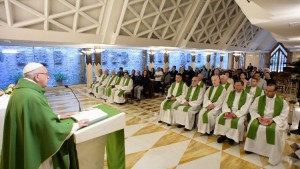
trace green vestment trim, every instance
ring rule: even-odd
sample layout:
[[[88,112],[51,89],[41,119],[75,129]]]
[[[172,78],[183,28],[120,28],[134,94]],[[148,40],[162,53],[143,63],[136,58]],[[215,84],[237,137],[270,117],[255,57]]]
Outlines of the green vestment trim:
[[[171,109],[172,104],[176,101],[172,101],[168,100],[164,103],[163,108],[163,110]],[[182,82],[181,81],[178,87],[177,92],[175,97],[177,97],[181,95],[182,93],[184,83]],[[174,82],[171,86],[171,97],[176,84],[176,82]]]
[[[222,94],[222,92],[224,88],[222,85],[219,85],[212,99],[212,101],[211,99],[212,95],[211,97],[214,87],[215,86],[211,86],[209,90],[209,94],[208,97],[211,101],[212,103],[216,102],[221,94]],[[208,114],[209,110],[207,110],[203,115],[202,117],[203,123],[208,123]]]
[[[242,106],[246,103],[247,95],[247,93],[243,90],[240,97],[238,105],[238,110],[240,110]],[[236,91],[231,91],[233,92],[230,92],[227,102],[227,104],[231,111],[232,113],[232,108],[235,97],[235,95]],[[239,118],[237,117],[232,119],[231,120],[231,128],[233,129],[237,129],[238,125]],[[225,119],[226,121],[225,114],[223,114],[219,119],[218,124],[223,125],[225,125]]]
[[[255,93],[253,97],[253,102],[255,99],[256,98],[258,97],[261,96],[262,93],[262,89],[258,87],[256,87]],[[249,87],[246,87],[245,91],[248,93],[250,93],[251,87],[252,86],[247,86]]]
[[[103,78],[101,79],[100,83],[96,88],[96,93],[98,93],[99,89],[99,88],[101,85],[101,84],[109,75],[104,74]]]
[[[116,81],[115,85],[119,85],[122,78],[123,77],[118,77]]]
[[[225,86],[226,91],[229,87],[230,85],[231,84],[227,82]]]
[[[197,85],[196,89],[194,91],[191,101],[197,100],[199,95],[200,90],[203,86],[203,84],[201,88],[201,85]],[[189,101],[189,100],[192,90],[193,87],[191,85],[188,89],[187,96],[186,94],[185,100]],[[184,106],[183,110],[184,112],[188,112],[188,111],[191,106],[185,106],[182,104],[181,104],[177,106],[173,109],[176,109],[177,111],[178,107],[183,106]]]
[[[267,126],[266,127],[266,139],[268,144],[270,144],[274,145],[275,143],[275,132],[276,124],[274,121],[271,125]],[[249,138],[254,140],[256,137],[257,132],[260,124],[258,120],[259,119],[254,119],[250,126],[247,136]],[[280,99],[282,98],[276,96],[275,98],[274,109],[273,118],[280,115],[281,112],[283,108],[283,99]],[[266,104],[266,95],[259,97],[258,104],[258,114],[262,117],[264,117],[264,112]]]
[[[123,81],[124,86],[128,86],[129,84],[129,82],[131,78],[129,77],[127,78],[125,78],[127,79]],[[123,94],[124,96],[125,90],[121,90],[118,95],[118,97],[121,97]],[[125,83],[125,84],[124,85],[124,83]]]
[[[108,168],[111,169],[125,169],[125,148],[124,129],[122,129],[115,132],[108,134],[106,145],[107,158]],[[103,104],[95,107],[100,109],[109,115],[107,116],[110,117],[111,117],[120,113],[122,112],[107,105]]]

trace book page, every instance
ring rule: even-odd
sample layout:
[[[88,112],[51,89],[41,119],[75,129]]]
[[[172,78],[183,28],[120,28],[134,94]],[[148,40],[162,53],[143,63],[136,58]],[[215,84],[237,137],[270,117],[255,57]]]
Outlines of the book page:
[[[108,116],[107,113],[106,113],[99,109],[95,108],[94,109],[90,109],[88,110],[82,111],[74,115],[72,115],[72,119],[73,118],[78,121],[85,119],[88,119],[89,120],[89,124],[90,124],[105,118]]]

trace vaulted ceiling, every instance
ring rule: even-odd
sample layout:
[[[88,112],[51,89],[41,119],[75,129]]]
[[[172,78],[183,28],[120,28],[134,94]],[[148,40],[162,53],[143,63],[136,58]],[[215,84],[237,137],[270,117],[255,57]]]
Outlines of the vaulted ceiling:
[[[125,47],[138,47],[153,48],[158,46],[171,48],[206,49],[246,51],[269,50],[277,43],[271,33],[251,23],[244,14],[239,5],[234,0],[0,0],[0,45],[57,45],[87,47],[98,47],[102,45],[117,45]]]

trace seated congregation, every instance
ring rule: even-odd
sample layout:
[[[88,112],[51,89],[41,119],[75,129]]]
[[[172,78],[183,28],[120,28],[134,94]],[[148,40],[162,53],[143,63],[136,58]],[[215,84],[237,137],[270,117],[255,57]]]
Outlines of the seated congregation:
[[[219,136],[216,142],[221,143],[228,140],[231,145],[241,143],[246,136],[244,151],[247,153],[255,153],[264,156],[269,157],[269,164],[276,165],[281,162],[282,154],[284,149],[287,124],[287,119],[289,107],[286,101],[276,95],[277,87],[275,83],[268,83],[264,91],[257,86],[257,78],[253,77],[251,81],[251,86],[244,88],[244,81],[240,80],[235,80],[233,90],[229,90],[225,83],[220,82],[219,76],[215,75],[211,77],[212,86],[206,88],[197,77],[193,77],[191,86],[187,87],[182,81],[182,74],[176,74],[176,80],[169,89],[165,100],[161,103],[160,110],[159,122],[169,125],[178,125],[178,127],[183,127],[187,130],[191,130],[195,127],[197,132],[208,135],[213,134]],[[220,79],[224,78],[227,80],[222,74]],[[249,114],[251,118],[248,118]]]
[[[228,72],[222,73],[216,68],[213,73],[197,73],[188,75],[188,73],[178,73],[173,66],[172,71],[168,72],[168,68],[163,70],[158,68],[159,74],[149,70],[146,66],[144,72],[137,71],[137,76],[133,70],[131,76],[127,71],[123,72],[121,68],[117,74],[113,71],[108,76],[108,70],[99,70],[99,75],[96,80],[91,86],[91,95],[105,100],[109,103],[126,103],[126,93],[131,93],[131,97],[133,97],[140,101],[143,95],[148,95],[151,91],[156,92],[167,90],[166,97],[160,106],[159,123],[164,123],[169,126],[176,125],[183,128],[188,131],[195,129],[197,132],[208,135],[218,135],[217,143],[222,143],[227,140],[232,145],[245,141],[245,145],[244,149],[246,153],[255,153],[264,156],[269,157],[269,163],[273,165],[280,163],[285,144],[287,124],[287,119],[289,107],[286,101],[276,95],[277,87],[275,81],[267,83],[260,72],[248,72],[250,77],[246,79],[247,73],[241,72],[232,79]],[[269,72],[264,72],[264,75]]]

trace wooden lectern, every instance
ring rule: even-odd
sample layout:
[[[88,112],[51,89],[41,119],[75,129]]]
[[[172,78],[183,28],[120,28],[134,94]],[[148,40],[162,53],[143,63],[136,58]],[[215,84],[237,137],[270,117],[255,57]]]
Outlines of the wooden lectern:
[[[78,164],[80,169],[96,169],[103,168],[104,162],[105,147],[107,143],[108,139],[108,135],[117,131],[124,129],[125,125],[125,113],[121,112],[113,115],[111,113],[113,109],[106,105],[100,105],[95,107],[99,108],[110,115],[109,117],[101,121],[81,129],[74,133],[74,141],[76,145]]]

